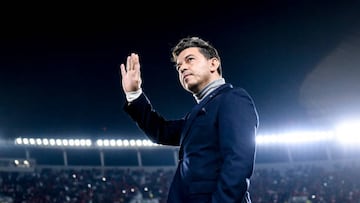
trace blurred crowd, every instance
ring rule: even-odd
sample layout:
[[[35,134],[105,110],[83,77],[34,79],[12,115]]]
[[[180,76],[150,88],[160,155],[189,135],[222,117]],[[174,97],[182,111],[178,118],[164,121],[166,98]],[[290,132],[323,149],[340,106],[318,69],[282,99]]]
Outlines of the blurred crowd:
[[[175,169],[170,168],[144,169],[122,169],[124,168],[102,170],[98,169],[38,169],[32,172],[0,172],[0,201],[4,203],[103,203],[165,203],[168,188]],[[360,203],[360,169],[359,165],[341,165],[337,166],[332,169],[310,164],[293,167],[283,168],[267,168],[255,169],[250,187],[250,191],[253,203]]]

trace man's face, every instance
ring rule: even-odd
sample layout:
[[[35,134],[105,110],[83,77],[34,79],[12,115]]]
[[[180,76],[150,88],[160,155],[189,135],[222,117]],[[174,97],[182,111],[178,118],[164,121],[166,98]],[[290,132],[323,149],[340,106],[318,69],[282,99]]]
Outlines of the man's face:
[[[176,68],[178,72],[179,76],[179,80],[184,89],[194,94],[200,92],[208,83],[212,81],[212,73],[214,69],[213,59],[209,59],[205,58],[203,54],[201,54],[198,48],[194,47],[190,47],[182,51],[177,58],[176,63]]]

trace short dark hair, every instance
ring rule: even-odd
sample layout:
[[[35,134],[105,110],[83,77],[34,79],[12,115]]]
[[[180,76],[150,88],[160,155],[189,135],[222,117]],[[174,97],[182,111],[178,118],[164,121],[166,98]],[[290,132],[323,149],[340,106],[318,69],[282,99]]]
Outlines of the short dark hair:
[[[188,48],[195,47],[199,48],[200,53],[202,54],[208,59],[214,58],[214,57],[218,59],[220,63],[218,68],[217,70],[220,75],[222,75],[221,59],[215,47],[213,46],[208,42],[198,37],[185,37],[187,38],[182,38],[172,49],[171,51],[172,55],[172,62],[176,63],[177,58],[180,53],[184,50]]]

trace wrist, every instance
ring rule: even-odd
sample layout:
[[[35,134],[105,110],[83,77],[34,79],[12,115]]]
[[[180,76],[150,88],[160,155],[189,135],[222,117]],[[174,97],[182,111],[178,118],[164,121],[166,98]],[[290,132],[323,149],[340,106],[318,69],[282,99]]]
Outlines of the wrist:
[[[130,102],[131,102],[138,98],[142,93],[142,88],[137,89],[139,90],[125,92],[126,98],[127,101]]]

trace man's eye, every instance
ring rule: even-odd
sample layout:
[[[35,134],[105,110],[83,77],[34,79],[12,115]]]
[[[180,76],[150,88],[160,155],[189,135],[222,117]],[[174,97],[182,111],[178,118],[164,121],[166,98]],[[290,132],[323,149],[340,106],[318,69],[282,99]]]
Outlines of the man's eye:
[[[190,57],[188,58],[187,59],[188,63],[189,62],[195,59]]]

